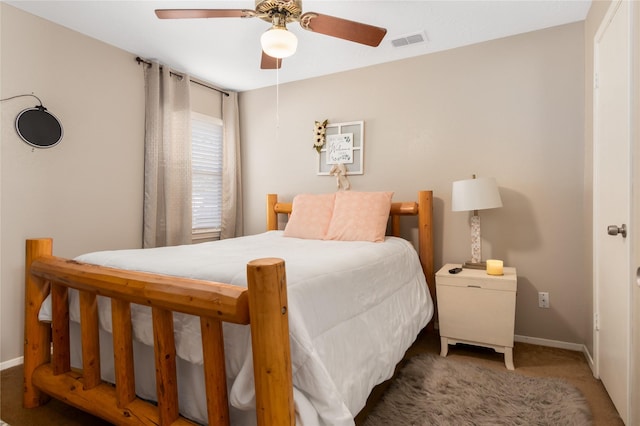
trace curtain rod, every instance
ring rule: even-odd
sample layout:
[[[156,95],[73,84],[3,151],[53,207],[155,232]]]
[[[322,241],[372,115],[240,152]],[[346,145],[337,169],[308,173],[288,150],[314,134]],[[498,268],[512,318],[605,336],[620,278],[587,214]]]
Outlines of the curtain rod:
[[[229,96],[229,93],[222,90],[199,81],[192,78],[190,78],[190,82],[194,83],[207,88],[218,92],[226,96]],[[134,58],[138,63],[139,64],[143,63],[149,66],[153,65],[152,64],[152,63],[143,59],[139,57]],[[184,79],[184,75],[177,73],[173,71],[170,71],[170,74]],[[160,69],[162,69],[162,66],[160,66]]]

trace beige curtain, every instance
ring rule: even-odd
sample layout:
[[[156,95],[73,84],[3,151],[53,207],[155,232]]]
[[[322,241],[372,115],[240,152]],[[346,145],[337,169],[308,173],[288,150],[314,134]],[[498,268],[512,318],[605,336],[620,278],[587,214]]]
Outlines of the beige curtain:
[[[222,118],[224,123],[223,144],[222,210],[221,233],[221,239],[243,236],[242,196],[241,177],[241,161],[239,127],[239,121],[237,93],[229,91],[229,96],[223,96],[222,107]]]
[[[143,247],[158,247],[191,243],[192,224],[191,165],[190,85],[188,76],[180,76],[172,74],[168,67],[155,63],[145,68],[146,109],[145,118],[145,153]]]

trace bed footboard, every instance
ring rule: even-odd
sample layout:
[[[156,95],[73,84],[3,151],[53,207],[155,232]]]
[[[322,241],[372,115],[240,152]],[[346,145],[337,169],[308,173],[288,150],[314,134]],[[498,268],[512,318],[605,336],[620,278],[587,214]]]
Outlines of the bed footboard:
[[[283,260],[273,258],[254,260],[247,265],[248,289],[225,284],[94,266],[52,256],[52,239],[32,239],[26,243],[24,376],[24,406],[29,408],[39,406],[52,396],[118,425],[184,425],[193,424],[179,415],[176,367],[176,353],[173,330],[173,311],[200,316],[208,413],[208,424],[213,425],[229,425],[229,418],[222,327],[222,321],[251,325],[258,425],[295,425],[289,338],[285,266]],[[157,395],[158,405],[138,399],[135,393],[130,303],[146,305],[152,308]],[[111,298],[113,329],[115,384],[105,383],[100,378],[97,295]],[[68,288],[76,288],[80,293],[80,306],[83,367],[79,372],[70,368]],[[43,323],[38,320],[39,307],[50,292],[52,299],[52,324]]]

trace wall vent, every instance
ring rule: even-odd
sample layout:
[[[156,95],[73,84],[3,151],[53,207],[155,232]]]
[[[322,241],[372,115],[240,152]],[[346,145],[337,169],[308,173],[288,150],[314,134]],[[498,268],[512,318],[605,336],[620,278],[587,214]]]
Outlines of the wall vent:
[[[424,32],[417,32],[419,33],[414,33],[401,36],[391,40],[392,47],[402,47],[414,44],[427,42],[426,36]]]

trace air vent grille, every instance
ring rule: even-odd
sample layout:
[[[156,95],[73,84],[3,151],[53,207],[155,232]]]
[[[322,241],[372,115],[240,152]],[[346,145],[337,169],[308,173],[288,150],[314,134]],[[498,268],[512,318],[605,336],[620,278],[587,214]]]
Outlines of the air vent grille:
[[[423,43],[427,41],[426,36],[424,32],[417,32],[419,33],[414,33],[401,36],[391,40],[392,46],[397,48],[398,47],[402,47],[419,43]]]

